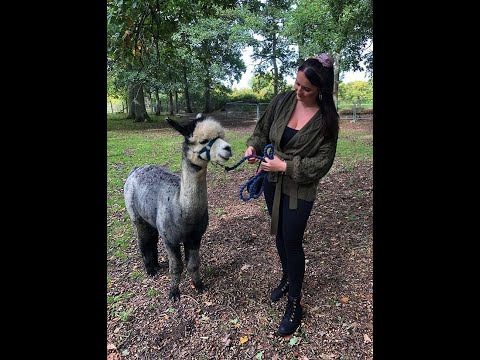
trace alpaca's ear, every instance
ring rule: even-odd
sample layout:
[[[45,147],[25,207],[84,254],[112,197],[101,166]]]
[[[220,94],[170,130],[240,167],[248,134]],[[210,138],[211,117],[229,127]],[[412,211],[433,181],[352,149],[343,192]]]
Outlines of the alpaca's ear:
[[[177,130],[177,131],[185,137],[189,137],[190,134],[188,129],[175,121],[167,117],[166,120],[170,126]]]

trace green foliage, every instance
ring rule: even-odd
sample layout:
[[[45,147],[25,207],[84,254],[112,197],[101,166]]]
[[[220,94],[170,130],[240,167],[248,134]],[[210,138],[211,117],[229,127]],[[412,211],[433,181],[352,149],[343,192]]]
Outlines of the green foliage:
[[[154,289],[155,288],[151,288],[147,290],[147,295],[151,297],[156,297],[158,294],[158,290]]]
[[[129,273],[129,279],[133,280],[134,281],[143,279],[144,277],[143,273],[139,271],[133,271]]]
[[[133,295],[133,294],[129,292],[127,292],[117,295],[107,295],[107,305],[114,307],[114,308],[119,306],[122,302],[127,300],[131,298]]]
[[[329,52],[334,55],[340,55],[339,70],[343,71],[354,70],[363,70],[359,62],[364,61],[368,71],[372,70],[373,49],[372,45],[373,37],[373,17],[372,0],[299,0],[295,9],[289,13],[289,17],[286,23],[285,30],[290,39],[298,44],[300,59],[315,55],[321,52]]]
[[[256,63],[254,70],[256,75],[270,75],[273,83],[273,94],[281,92],[285,82],[285,77],[294,75],[296,64],[297,54],[295,49],[291,48],[292,42],[285,35],[284,30],[285,20],[293,4],[293,0],[267,0],[259,3],[252,10],[250,21],[251,28],[255,34],[255,39],[252,43],[253,52],[252,58]]]
[[[252,80],[252,88],[257,92],[261,102],[269,102],[273,98],[275,94],[274,89],[274,78],[272,74],[267,73],[263,74],[255,75]],[[287,84],[287,82],[283,79],[277,83],[279,93],[280,92],[291,90],[292,86]]]
[[[259,94],[255,92],[251,89],[243,89],[237,90],[235,89],[229,97],[229,101],[232,102],[242,101],[243,102],[258,103],[260,99],[258,95]]]
[[[108,0],[107,5],[107,100],[113,104],[128,103],[126,98],[128,85],[132,83],[142,83],[147,93],[160,92],[162,107],[166,109],[166,93],[178,94],[179,110],[187,110],[185,91],[189,90],[191,110],[195,112],[220,109],[231,99],[231,90],[223,84],[239,80],[245,68],[241,53],[246,45],[254,49],[254,60],[261,61],[255,69],[256,76],[252,86],[257,101],[268,102],[273,96],[276,90],[280,92],[288,88],[284,80],[287,75],[294,75],[297,65],[296,61],[297,53],[290,45],[298,45],[301,57],[311,56],[321,50],[340,54],[340,70],[358,69],[360,60],[364,60],[370,69],[372,49],[365,49],[365,45],[372,39],[372,9],[371,0],[324,0],[312,1],[300,0],[294,10],[292,0],[241,1],[227,0],[205,1],[167,0],[160,3],[155,0]]]
[[[354,102],[352,101],[362,100],[362,102],[373,103],[373,83],[371,80],[367,82],[365,81],[355,81],[348,83],[340,83],[338,88],[339,94],[339,101]]]
[[[116,312],[116,315],[120,320],[125,322],[131,320],[132,318],[133,309],[128,309],[124,311],[120,311]]]
[[[190,95],[200,99],[196,105],[198,110],[205,107],[205,93],[222,81],[238,80],[245,69],[241,54],[246,37],[246,29],[239,25],[234,0],[218,0],[211,2],[200,0],[189,1],[183,0],[169,0],[160,2],[153,0],[111,0],[107,7],[107,68],[110,76],[114,78],[115,88],[108,86],[108,94],[111,98],[114,90],[125,92],[129,83],[142,83],[147,91],[174,92],[183,92],[193,84]],[[225,101],[217,97],[211,98],[215,107]],[[187,105],[184,98],[183,107]]]

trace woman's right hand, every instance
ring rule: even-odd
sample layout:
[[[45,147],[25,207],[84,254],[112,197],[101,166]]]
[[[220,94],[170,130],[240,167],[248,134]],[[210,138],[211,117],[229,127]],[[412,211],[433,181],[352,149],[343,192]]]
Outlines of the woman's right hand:
[[[256,155],[256,151],[255,151],[254,147],[250,146],[249,145],[245,151],[245,156],[247,156]],[[258,159],[256,158],[250,158],[246,161],[248,161],[248,163],[252,164],[258,161]]]

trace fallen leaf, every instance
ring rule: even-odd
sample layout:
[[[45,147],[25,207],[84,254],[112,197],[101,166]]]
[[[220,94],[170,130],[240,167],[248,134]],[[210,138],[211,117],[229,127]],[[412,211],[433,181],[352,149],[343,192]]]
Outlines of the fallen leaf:
[[[262,352],[258,352],[255,357],[255,359],[262,360],[264,351],[260,351]]]
[[[298,345],[300,341],[300,338],[299,338],[295,336],[294,336],[290,339],[289,344],[291,346]]]
[[[248,341],[248,336],[242,336],[244,337],[240,337],[239,344],[243,344]]]
[[[250,268],[252,266],[248,264],[246,264],[241,267],[241,271],[244,271]]]
[[[347,303],[349,300],[349,298],[347,297],[343,297],[339,300],[343,303]]]
[[[365,345],[367,343],[371,343],[372,341],[367,334],[364,334],[364,341]]]
[[[230,345],[231,341],[230,336],[230,334],[226,334],[226,335],[222,340],[223,343],[225,347],[231,346]]]
[[[107,345],[107,350],[113,350],[117,349],[115,345],[110,343],[108,344]]]

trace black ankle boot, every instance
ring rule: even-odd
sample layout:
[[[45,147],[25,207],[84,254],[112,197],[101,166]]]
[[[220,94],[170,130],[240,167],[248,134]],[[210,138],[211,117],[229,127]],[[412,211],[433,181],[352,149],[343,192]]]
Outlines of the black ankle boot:
[[[288,293],[289,285],[288,281],[288,277],[284,274],[279,285],[274,289],[272,291],[270,297],[271,301],[275,302],[279,300],[285,295]]]
[[[284,315],[284,316],[278,330],[278,334],[284,336],[289,335],[294,333],[301,323],[302,315],[303,311],[302,307],[300,303],[300,297],[295,298],[288,296],[288,301]]]

